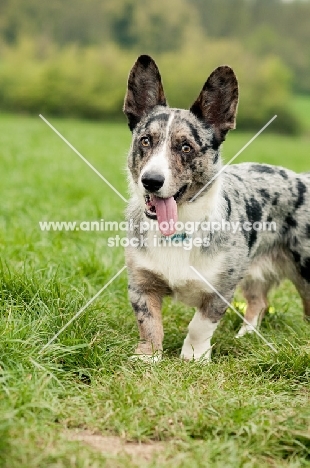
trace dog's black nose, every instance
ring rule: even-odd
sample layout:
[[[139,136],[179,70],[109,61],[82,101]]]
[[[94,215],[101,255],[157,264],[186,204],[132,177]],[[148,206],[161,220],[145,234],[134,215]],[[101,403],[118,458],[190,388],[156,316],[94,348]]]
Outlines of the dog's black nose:
[[[142,177],[141,181],[146,190],[150,192],[155,192],[157,191],[163,186],[165,179],[161,174],[146,172]]]

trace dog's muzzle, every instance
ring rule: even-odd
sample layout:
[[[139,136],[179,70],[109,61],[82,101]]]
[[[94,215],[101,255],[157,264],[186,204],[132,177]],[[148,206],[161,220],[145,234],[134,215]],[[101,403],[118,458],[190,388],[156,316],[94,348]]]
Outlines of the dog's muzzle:
[[[151,172],[147,172],[142,176],[141,181],[144,187],[148,192],[153,193],[158,191],[163,185],[165,181],[165,179],[163,175],[156,173]]]

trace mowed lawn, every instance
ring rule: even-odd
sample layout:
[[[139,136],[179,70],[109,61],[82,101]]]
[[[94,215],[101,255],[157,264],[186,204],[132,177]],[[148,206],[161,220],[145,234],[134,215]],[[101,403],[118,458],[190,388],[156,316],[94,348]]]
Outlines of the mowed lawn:
[[[165,351],[163,362],[155,366],[129,361],[138,336],[134,315],[128,302],[126,272],[122,273],[53,343],[42,351],[43,347],[124,265],[123,248],[107,248],[107,238],[112,233],[94,232],[41,232],[38,221],[122,220],[125,204],[39,117],[0,116],[1,194],[0,214],[1,282],[0,349],[0,466],[8,468],[87,467],[302,467],[310,466],[310,325],[303,322],[301,302],[293,286],[288,282],[271,295],[272,312],[262,322],[261,332],[278,350],[277,355],[255,336],[234,339],[240,320],[233,311],[228,311],[214,337],[213,362],[209,365],[181,362],[178,357],[193,310],[167,300],[164,307]],[[127,189],[125,167],[130,135],[125,124],[110,124],[50,119],[60,132],[126,197]],[[266,133],[261,135],[239,156],[238,161],[255,161],[282,165],[298,171],[310,170],[310,136],[290,137]],[[227,162],[255,134],[236,131],[227,137],[223,153]],[[131,442],[117,455],[115,448],[119,441]],[[94,448],[87,441],[95,442],[91,434],[97,435],[98,447]]]

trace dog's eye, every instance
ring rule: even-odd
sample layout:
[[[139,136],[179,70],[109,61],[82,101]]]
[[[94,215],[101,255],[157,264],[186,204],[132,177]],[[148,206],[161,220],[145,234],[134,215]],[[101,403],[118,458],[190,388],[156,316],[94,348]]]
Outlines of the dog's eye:
[[[185,153],[190,153],[192,148],[191,147],[191,146],[187,144],[183,144],[181,150],[182,148],[182,152]]]
[[[150,147],[150,139],[147,137],[142,137],[140,141],[143,147]]]

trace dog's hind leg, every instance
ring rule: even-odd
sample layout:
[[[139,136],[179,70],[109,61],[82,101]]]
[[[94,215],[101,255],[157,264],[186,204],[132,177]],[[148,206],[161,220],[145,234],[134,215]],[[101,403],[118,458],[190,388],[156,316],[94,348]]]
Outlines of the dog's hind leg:
[[[247,306],[244,321],[236,337],[238,338],[244,336],[245,334],[253,332],[253,327],[256,329],[260,324],[263,317],[268,306],[267,295],[268,291],[271,287],[267,283],[257,280],[247,279],[242,283],[241,288],[244,296],[247,302]]]
[[[299,293],[303,303],[304,313],[304,318],[308,321],[310,321],[310,283],[305,280],[302,276],[298,274],[297,276],[295,273],[295,276],[291,278],[291,279],[295,286],[298,292]]]
[[[304,309],[304,315],[306,320],[310,321],[310,297],[308,300],[304,299],[303,301]]]

